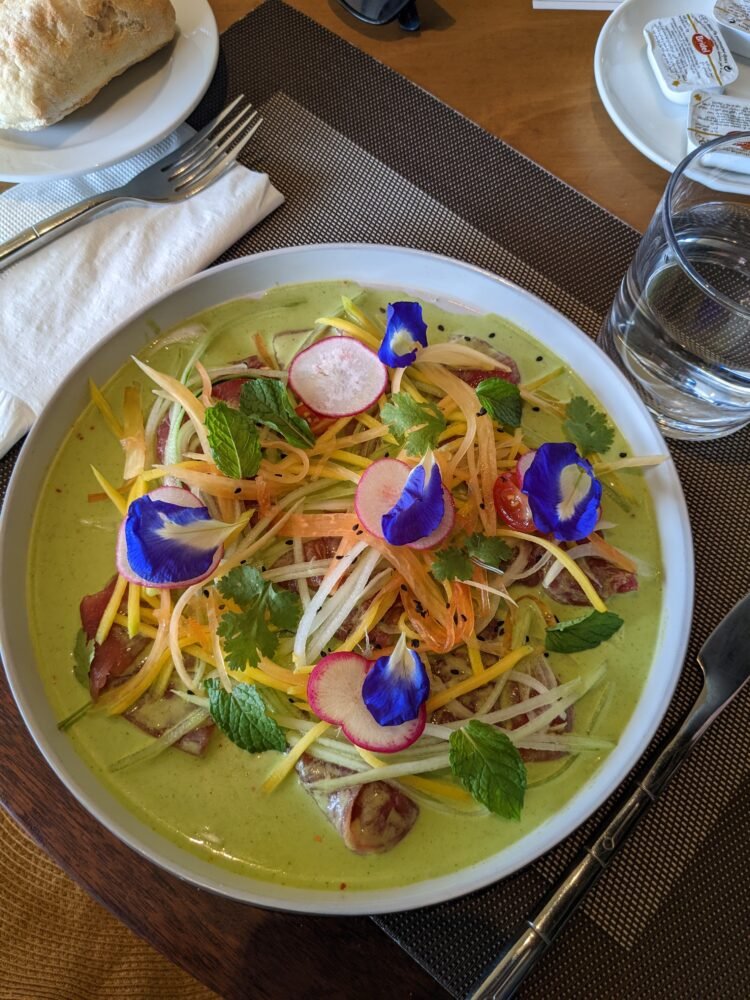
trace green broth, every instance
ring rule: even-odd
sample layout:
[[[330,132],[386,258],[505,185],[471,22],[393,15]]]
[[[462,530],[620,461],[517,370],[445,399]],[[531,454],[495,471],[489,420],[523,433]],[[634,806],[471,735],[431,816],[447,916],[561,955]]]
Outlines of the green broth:
[[[414,829],[396,848],[384,855],[359,856],[349,852],[313,801],[292,776],[270,797],[258,790],[277,755],[249,755],[217,733],[202,760],[171,749],[149,763],[113,774],[107,769],[115,760],[149,743],[149,738],[125,720],[88,714],[68,731],[76,749],[109,789],[149,826],[186,849],[237,872],[282,884],[339,891],[393,887],[453,872],[492,855],[532,831],[562,807],[596,772],[605,755],[593,754],[528,767],[530,785],[521,822],[448,813],[423,806]],[[99,490],[88,468],[92,463],[115,482],[122,476],[122,454],[96,411],[90,405],[71,431],[50,470],[37,512],[27,580],[39,668],[53,710],[61,720],[80,706],[88,695],[73,677],[71,649],[79,625],[78,605],[82,595],[99,590],[114,572],[114,539],[120,517],[109,503],[88,502],[88,494]],[[575,732],[587,733],[595,717],[594,735],[617,741],[633,711],[654,653],[661,610],[661,569],[654,564],[659,548],[652,505],[641,472],[620,473],[636,500],[627,513],[605,497],[603,516],[617,524],[607,537],[654,568],[650,576],[641,575],[639,592],[610,599],[609,607],[623,616],[626,624],[603,648],[569,657],[552,654],[548,662],[563,681],[607,661],[607,679],[577,704]],[[337,310],[342,292],[351,296],[361,291],[344,282],[278,287],[259,299],[238,300],[212,309],[192,319],[215,335],[204,360],[209,366],[254,354],[253,334],[261,333],[269,345],[275,332],[308,329],[317,317]],[[424,309],[432,340],[459,334],[483,338],[515,358],[526,382],[560,366],[560,360],[521,330],[500,317],[455,314],[428,304]],[[191,345],[174,338],[166,347],[156,344],[143,353],[156,368],[178,372],[189,357]],[[524,407],[524,427],[531,439],[560,439],[560,428],[553,419]],[[148,393],[147,381],[131,362],[106,387],[105,394],[118,412],[124,385],[140,382]],[[563,399],[575,394],[591,395],[576,375],[567,372],[546,388]],[[372,316],[401,294],[366,290],[357,301]],[[629,450],[618,430],[610,455]],[[565,618],[572,609],[552,606]]]

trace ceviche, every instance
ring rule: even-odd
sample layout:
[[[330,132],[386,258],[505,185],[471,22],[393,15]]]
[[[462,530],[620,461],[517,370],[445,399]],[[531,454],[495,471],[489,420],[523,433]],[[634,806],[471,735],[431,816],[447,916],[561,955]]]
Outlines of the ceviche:
[[[180,842],[260,877],[341,889],[365,886],[382,865],[381,885],[439,874],[487,856],[532,828],[574,794],[614,745],[633,708],[655,643],[659,615],[660,557],[643,470],[663,457],[633,455],[581,380],[531,338],[499,319],[446,313],[432,305],[339,283],[276,289],[262,299],[230,302],[162,335],[105,389],[91,383],[91,404],[50,473],[46,504],[40,506],[32,566],[47,558],[45,582],[31,584],[40,660],[78,631],[70,670],[57,664],[47,677],[66,730],[121,797]],[[76,589],[53,615],[49,594]],[[58,580],[47,578],[56,552]]]

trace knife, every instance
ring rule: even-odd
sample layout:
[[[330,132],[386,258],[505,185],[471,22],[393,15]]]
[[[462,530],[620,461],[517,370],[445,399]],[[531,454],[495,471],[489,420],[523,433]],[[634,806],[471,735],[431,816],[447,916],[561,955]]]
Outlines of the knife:
[[[535,910],[509,939],[500,955],[486,970],[467,996],[467,1000],[509,1000],[556,937],[581,901],[609,864],[618,849],[649,806],[657,800],[682,763],[715,719],[750,679],[750,593],[739,602],[712,633],[699,652],[698,661],[704,675],[704,682],[700,695],[683,724],[621,808],[607,821],[599,834]]]

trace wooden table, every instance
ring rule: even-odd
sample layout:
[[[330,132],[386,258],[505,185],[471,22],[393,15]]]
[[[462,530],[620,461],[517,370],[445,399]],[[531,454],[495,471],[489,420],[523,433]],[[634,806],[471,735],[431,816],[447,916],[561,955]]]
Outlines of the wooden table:
[[[10,703],[7,688],[0,683],[0,711],[16,722],[0,730],[0,757],[9,762],[0,775],[0,795],[17,818],[69,873],[138,933],[225,997],[277,998],[283,996],[365,997],[369,1000],[393,995],[423,998],[446,995],[422,969],[365,918],[341,919],[302,917],[266,912],[186,889],[179,881],[157,870],[100,830],[46,768]],[[573,12],[532,12],[530,0],[419,0],[425,31],[409,36],[395,25],[378,29],[363,26],[343,12],[336,0],[291,0],[293,5],[453,106],[638,228],[646,227],[667,176],[630,147],[611,123],[596,97],[592,66],[594,44],[605,14]],[[221,31],[257,5],[258,0],[211,0]],[[50,814],[67,815],[64,829],[49,829]],[[80,857],[106,860],[81,870]],[[195,926],[201,926],[200,947],[196,947]]]

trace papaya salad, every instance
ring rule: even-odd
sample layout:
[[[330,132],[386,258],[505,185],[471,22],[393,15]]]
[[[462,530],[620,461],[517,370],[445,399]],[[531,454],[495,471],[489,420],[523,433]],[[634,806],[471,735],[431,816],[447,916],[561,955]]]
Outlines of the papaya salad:
[[[138,775],[169,755],[191,756],[195,782],[204,762],[220,751],[260,760],[260,780],[248,791],[261,811],[291,783],[298,782],[323,831],[326,818],[348,850],[360,855],[386,853],[406,838],[421,816],[447,814],[509,826],[520,819],[530,789],[552,784],[579,760],[600,761],[615,744],[611,727],[600,733],[596,722],[612,696],[609,662],[636,633],[629,621],[641,581],[658,574],[658,566],[612,541],[619,520],[637,522],[642,501],[632,482],[663,456],[634,456],[615,446],[615,430],[592,396],[573,390],[569,371],[557,361],[520,365],[502,336],[445,335],[443,324],[428,323],[422,303],[391,298],[380,309],[359,296],[343,297],[332,315],[311,315],[308,326],[267,336],[247,325],[242,352],[216,360],[216,334],[193,322],[166,337],[181,353],[179,371],[135,357],[141,382],[124,386],[121,402],[91,383],[91,399],[123,460],[116,476],[91,463],[90,507],[113,505],[118,525],[111,547],[116,573],[80,602],[81,627],[74,649],[75,676],[88,688],[87,702],[60,724],[70,730],[89,717],[135,728],[137,747],[107,764],[110,773]]]

